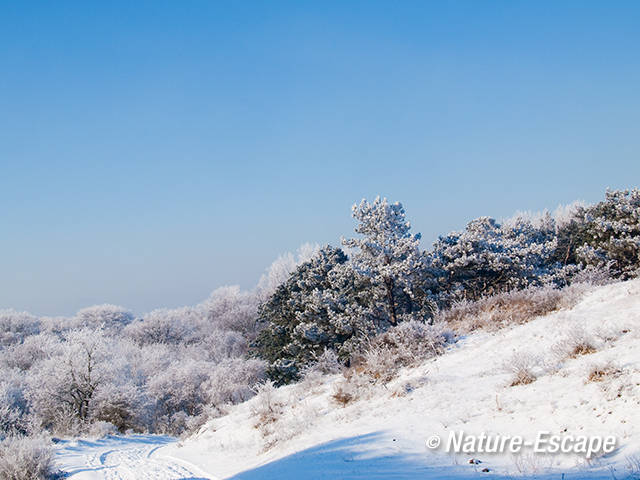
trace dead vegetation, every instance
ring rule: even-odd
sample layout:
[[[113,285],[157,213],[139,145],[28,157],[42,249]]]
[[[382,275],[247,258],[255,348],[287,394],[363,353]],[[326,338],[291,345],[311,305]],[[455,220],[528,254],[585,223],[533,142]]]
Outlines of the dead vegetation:
[[[533,287],[522,290],[508,292],[495,295],[472,302],[466,301],[457,302],[448,309],[439,313],[438,319],[446,324],[457,332],[466,333],[480,329],[496,330],[511,325],[518,325],[526,323],[535,318],[561,309],[573,307],[588,288],[586,285],[579,284],[561,289],[546,287],[539,288]]]

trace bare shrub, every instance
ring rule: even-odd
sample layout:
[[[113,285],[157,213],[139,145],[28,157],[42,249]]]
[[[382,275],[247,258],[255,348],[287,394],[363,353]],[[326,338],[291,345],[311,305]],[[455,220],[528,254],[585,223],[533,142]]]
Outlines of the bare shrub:
[[[505,366],[513,375],[512,379],[509,386],[527,385],[533,383],[537,378],[533,370],[537,362],[536,358],[530,354],[519,352],[521,353],[515,353],[505,365]]]
[[[374,338],[370,343],[370,349],[381,348],[387,348],[393,356],[396,364],[402,366],[410,366],[443,353],[445,345],[453,341],[455,335],[441,323],[430,325],[419,321],[409,320],[401,323],[397,326],[391,328],[384,333]]]
[[[589,287],[583,284],[558,289],[550,286],[540,287],[532,287],[525,289],[503,293],[481,299],[475,302],[463,301],[457,302],[450,308],[439,313],[438,320],[444,322],[456,331],[463,332],[468,332],[482,328],[489,329],[498,329],[506,326],[523,324],[537,317],[565,308],[569,308],[575,305]]]
[[[49,443],[46,439],[39,437],[27,437],[9,436],[0,443],[0,477],[4,480],[44,480],[53,477],[53,452]]]
[[[441,323],[431,325],[416,321],[406,321],[369,340],[363,353],[352,357],[351,368],[346,371],[345,377],[349,378],[358,375],[366,377],[369,383],[387,383],[395,378],[400,368],[407,366],[413,366],[435,356],[442,354],[447,343],[453,341],[454,334]]]
[[[615,367],[611,364],[605,364],[603,365],[597,365],[592,367],[587,377],[587,382],[603,382],[606,378],[615,377],[622,373],[620,369]]]
[[[591,354],[597,352],[596,340],[583,329],[579,327],[575,327],[569,331],[565,339],[560,343],[564,348],[569,358],[575,358],[579,356]]]
[[[367,349],[358,359],[355,363],[354,370],[350,371],[349,375],[354,373],[367,376],[374,382],[386,383],[392,380],[395,376],[401,364],[397,363],[398,357],[395,351],[385,345],[376,345]]]
[[[343,382],[336,385],[332,398],[336,403],[343,407],[350,403],[355,398],[351,388],[350,389],[348,383]]]
[[[255,390],[257,394],[252,407],[252,414],[257,418],[254,427],[260,430],[264,434],[268,431],[267,426],[274,423],[279,419],[283,412],[284,404],[276,399],[276,395],[277,389],[272,381],[268,380],[258,385]]]
[[[277,396],[278,391],[273,382],[269,380],[260,384],[255,388],[256,394],[251,411],[255,418],[254,427],[260,432],[263,443],[263,448],[265,451],[275,446],[279,439],[279,426],[278,424],[284,413],[286,405]]]
[[[315,362],[303,369],[301,373],[304,379],[318,375],[330,375],[343,372],[345,367],[340,361],[337,354],[334,350],[325,348],[325,349],[321,355],[317,356]]]
[[[333,386],[333,392],[331,397],[337,405],[344,407],[351,403],[369,396],[375,383],[371,376],[355,368],[351,368],[344,372],[344,377],[337,381]]]

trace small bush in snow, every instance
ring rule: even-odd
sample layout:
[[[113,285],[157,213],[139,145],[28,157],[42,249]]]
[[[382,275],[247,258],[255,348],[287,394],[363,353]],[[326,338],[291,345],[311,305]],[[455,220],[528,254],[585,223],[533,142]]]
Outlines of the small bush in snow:
[[[258,385],[255,390],[256,392],[256,397],[253,404],[252,414],[256,416],[257,418],[256,428],[260,428],[267,424],[273,423],[279,418],[282,413],[282,403],[276,399],[276,394],[277,390],[274,384],[271,380],[268,380],[263,383]]]
[[[103,438],[109,435],[114,435],[118,433],[118,429],[111,423],[104,421],[96,421],[89,425],[87,431],[87,437],[97,439]]]
[[[421,322],[410,320],[391,328],[386,332],[374,338],[372,342],[372,347],[387,347],[395,358],[395,363],[401,366],[410,366],[442,353],[445,345],[454,340],[454,334],[441,323],[431,325]]]
[[[350,403],[361,399],[368,398],[371,394],[375,383],[368,374],[363,373],[354,368],[344,371],[344,377],[337,381],[333,386],[332,399],[340,406],[344,407]]]
[[[37,437],[8,437],[0,443],[0,477],[4,480],[43,480],[51,478],[53,474],[53,452],[47,440]]]
[[[584,329],[577,327],[569,331],[564,341],[560,342],[570,358],[575,358],[579,356],[591,354],[597,352],[596,342],[593,336],[589,335]]]
[[[344,366],[340,361],[335,351],[330,349],[325,349],[321,355],[317,356],[315,362],[309,366],[302,370],[302,374],[304,378],[308,378],[309,376],[320,375],[328,375],[340,373],[344,370]]]
[[[606,364],[604,365],[596,365],[591,368],[587,377],[587,382],[601,382],[610,377],[614,377],[620,375],[621,370],[610,364]]]
[[[270,379],[255,388],[256,394],[251,411],[256,419],[254,426],[261,434],[263,445],[265,451],[273,447],[279,441],[280,437],[279,431],[281,427],[280,422],[283,416],[286,407],[285,403],[278,398],[278,391],[274,384]]]
[[[506,367],[513,375],[510,385],[511,386],[525,385],[533,383],[537,378],[533,370],[534,366],[535,368],[536,361],[535,357],[529,354],[523,353],[515,353],[506,364]]]
[[[346,382],[343,382],[336,385],[334,391],[332,395],[332,399],[338,404],[343,407],[353,401],[355,397],[352,385]]]

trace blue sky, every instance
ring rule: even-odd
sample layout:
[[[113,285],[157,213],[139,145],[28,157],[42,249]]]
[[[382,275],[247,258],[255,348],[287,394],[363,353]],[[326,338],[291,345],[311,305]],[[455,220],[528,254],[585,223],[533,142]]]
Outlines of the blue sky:
[[[640,54],[640,3],[575,1],[307,2],[140,1],[132,2],[0,2],[0,306],[46,314],[71,314],[80,307],[105,302],[123,305],[138,311],[197,303],[216,287],[227,284],[254,285],[263,270],[278,255],[308,241],[335,244],[354,229],[349,207],[361,198],[379,195],[403,202],[415,229],[423,233],[426,243],[480,215],[507,216],[518,210],[539,210],[575,200],[598,201],[606,188],[632,187],[640,184]]]

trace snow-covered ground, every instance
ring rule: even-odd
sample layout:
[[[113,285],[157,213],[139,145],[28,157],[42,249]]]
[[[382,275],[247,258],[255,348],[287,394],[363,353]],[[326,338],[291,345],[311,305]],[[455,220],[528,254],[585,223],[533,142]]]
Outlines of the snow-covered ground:
[[[179,479],[202,480],[213,480],[214,478],[198,467],[181,459],[174,458],[158,450],[176,441],[171,437],[156,435],[131,435],[129,436],[108,436],[99,440],[84,440],[62,441],[58,444],[57,455],[57,464],[67,477],[76,480],[92,480],[96,479],[117,480],[175,480]]]
[[[229,478],[248,480],[286,479],[465,478],[487,477],[584,478],[627,478],[630,465],[640,457],[640,280],[601,287],[586,295],[576,307],[494,332],[479,331],[457,342],[444,355],[415,368],[403,370],[390,384],[361,389],[361,397],[343,407],[331,398],[344,378],[339,375],[277,389],[269,403],[274,414],[271,423],[260,425],[255,411],[264,409],[265,399],[263,395],[232,408],[228,415],[211,421],[195,435],[184,442],[171,442],[165,437],[142,436],[60,445],[59,458],[61,466],[77,478]],[[438,434],[445,444],[450,432],[462,431],[467,434],[520,435],[532,440],[541,429],[559,435],[614,435],[618,440],[614,452],[587,460],[581,455],[536,455],[527,451],[517,454],[456,454],[427,448],[427,439]],[[537,379],[531,384],[512,386],[512,366],[519,362],[528,366]],[[587,341],[596,351],[574,356],[569,355],[575,344]],[[604,374],[589,379],[594,370]],[[471,456],[482,463],[468,464]]]

